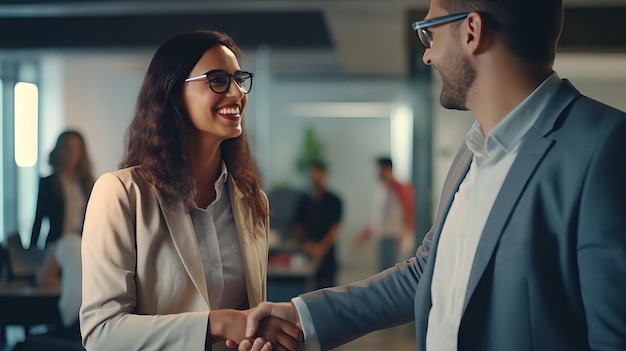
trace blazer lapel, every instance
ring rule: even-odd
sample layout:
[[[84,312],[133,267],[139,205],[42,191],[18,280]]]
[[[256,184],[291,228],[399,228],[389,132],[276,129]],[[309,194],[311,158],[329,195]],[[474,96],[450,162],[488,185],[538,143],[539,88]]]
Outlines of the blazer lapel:
[[[189,212],[188,208],[182,201],[178,201],[172,210],[168,211],[163,210],[163,215],[171,236],[173,242],[180,259],[196,289],[200,292],[208,307],[209,303],[206,280],[203,267],[194,227]],[[156,192],[159,203],[162,209],[164,209],[164,203],[158,192]]]
[[[267,266],[266,260],[267,254],[264,240],[257,238],[260,235],[266,235],[261,227],[263,222],[253,225],[252,213],[244,198],[243,194],[239,189],[230,176],[228,179],[228,186],[232,210],[242,255],[249,306],[255,306],[262,302],[264,294],[264,283],[263,267]]]
[[[580,94],[569,82],[563,81],[555,96],[546,107],[528,133],[525,140],[520,148],[519,153],[507,175],[486,222],[477,250],[470,275],[463,309],[465,309],[485,270],[490,261],[499,240],[518,200],[531,177],[555,140],[546,136],[556,128],[558,119],[567,108]]]
[[[436,217],[430,232],[433,233],[432,243],[429,252],[428,260],[420,279],[420,284],[418,284],[416,295],[416,306],[419,305],[422,313],[416,315],[415,321],[417,334],[416,337],[422,347],[420,349],[425,348],[426,339],[426,332],[429,312],[432,305],[431,288],[432,279],[436,257],[438,243],[442,228],[456,193],[460,185],[468,171],[473,155],[467,147],[463,146],[457,154],[452,164],[445,181],[441,195]]]
[[[434,232],[432,246],[429,252],[429,266],[426,267],[432,272],[434,264],[439,238],[449,210],[456,194],[469,169],[473,155],[471,151],[464,145],[458,153],[452,164],[450,171],[446,179],[442,190],[441,199],[446,199],[446,201],[440,201],[437,212],[437,216],[434,223]]]

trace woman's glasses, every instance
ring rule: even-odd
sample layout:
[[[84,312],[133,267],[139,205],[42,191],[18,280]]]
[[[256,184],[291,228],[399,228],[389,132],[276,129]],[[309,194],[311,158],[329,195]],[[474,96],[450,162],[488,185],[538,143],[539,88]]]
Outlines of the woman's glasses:
[[[201,75],[188,78],[184,81],[187,82],[206,79],[211,90],[218,94],[222,94],[229,90],[231,83],[234,80],[239,87],[243,90],[245,94],[249,93],[251,89],[254,73],[243,71],[238,71],[232,74],[227,73],[223,70],[211,70]]]

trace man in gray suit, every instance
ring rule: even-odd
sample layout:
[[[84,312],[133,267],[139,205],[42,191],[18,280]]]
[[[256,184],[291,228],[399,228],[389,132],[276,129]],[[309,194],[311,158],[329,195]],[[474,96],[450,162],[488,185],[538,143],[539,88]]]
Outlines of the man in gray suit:
[[[307,342],[318,340],[321,350],[328,350],[372,331],[415,321],[418,351],[529,351],[626,350],[626,114],[582,95],[566,80],[561,80],[552,69],[556,44],[562,28],[562,0],[432,0],[426,20],[412,24],[426,50],[422,60],[436,69],[442,81],[441,104],[448,109],[471,110],[477,118],[447,175],[434,224],[414,258],[367,279],[344,286],[308,293],[282,304],[263,304],[250,314],[248,336],[254,335],[257,321],[268,315],[275,315],[302,325]],[[257,338],[254,345],[244,340],[239,349],[260,349],[264,340]]]

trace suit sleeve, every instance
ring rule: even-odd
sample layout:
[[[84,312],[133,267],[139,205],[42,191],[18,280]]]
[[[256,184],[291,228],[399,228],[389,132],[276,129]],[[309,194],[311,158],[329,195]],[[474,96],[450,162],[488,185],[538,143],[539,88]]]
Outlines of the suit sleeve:
[[[373,331],[392,327],[410,322],[414,319],[414,301],[417,285],[427,261],[432,241],[432,231],[425,236],[423,243],[418,249],[416,256],[369,278],[343,286],[315,291],[301,296],[310,313],[314,328],[321,350],[326,350],[334,348]]]
[[[80,321],[83,343],[88,350],[205,350],[205,344],[208,321],[208,312],[189,312],[166,315],[136,315],[137,298],[135,281],[136,251],[135,220],[136,206],[141,206],[138,200],[115,175],[107,174],[99,179],[95,185],[88,205],[81,248],[83,269],[82,282],[82,291],[83,301],[80,312]]]
[[[626,147],[626,116],[623,115],[617,126],[608,130],[594,154],[582,191],[580,211],[577,253],[581,291],[588,328],[589,347],[594,350],[626,350],[626,301],[623,296],[626,291],[626,161],[624,154]]]

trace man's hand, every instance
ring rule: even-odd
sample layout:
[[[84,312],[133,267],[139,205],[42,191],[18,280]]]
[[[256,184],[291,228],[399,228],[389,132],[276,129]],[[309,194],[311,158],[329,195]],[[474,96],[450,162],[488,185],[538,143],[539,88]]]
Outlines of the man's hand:
[[[300,321],[295,306],[291,303],[273,303],[263,302],[249,313],[247,317],[247,323],[245,335],[246,339],[239,343],[239,350],[244,351],[297,350],[304,339],[303,333],[300,327]],[[281,333],[289,336],[292,340],[274,337],[276,334],[276,328],[280,329]],[[227,340],[227,346],[231,347],[235,346],[237,340]],[[293,340],[298,341],[293,344]],[[251,340],[256,337],[254,341]]]
[[[247,323],[245,336],[248,338],[254,337],[259,326],[259,322],[266,317],[276,317],[298,326],[301,324],[299,318],[296,308],[291,302],[281,303],[277,303],[263,302],[249,313],[247,319]]]
[[[302,330],[290,322],[284,320],[276,317],[266,317],[258,323],[258,330],[255,341],[244,339],[239,345],[239,350],[256,351],[295,351],[300,350],[300,345],[304,339]],[[227,343],[227,346],[235,346],[231,343]]]

